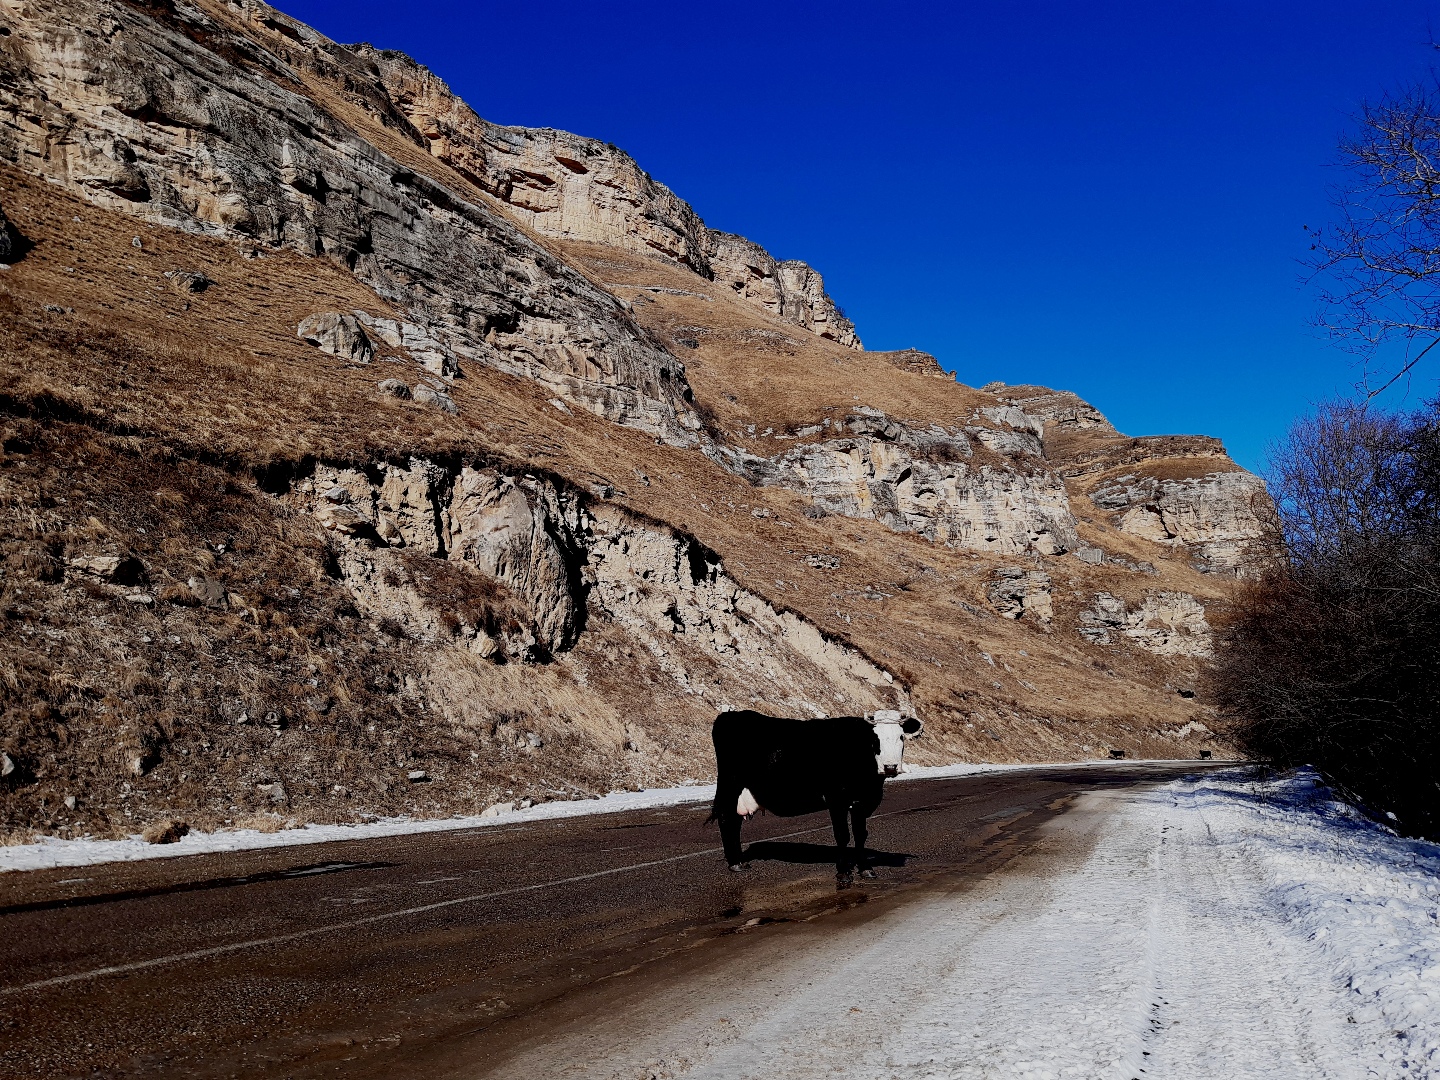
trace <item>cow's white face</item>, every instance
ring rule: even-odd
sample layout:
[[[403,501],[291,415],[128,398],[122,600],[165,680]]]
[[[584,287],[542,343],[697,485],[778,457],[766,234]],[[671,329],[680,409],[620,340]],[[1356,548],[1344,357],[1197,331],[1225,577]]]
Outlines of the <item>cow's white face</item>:
[[[894,777],[904,770],[903,760],[904,746],[907,739],[917,737],[923,728],[921,722],[915,717],[903,718],[897,710],[879,710],[870,717],[879,741],[879,752],[876,756],[877,771],[887,777]]]

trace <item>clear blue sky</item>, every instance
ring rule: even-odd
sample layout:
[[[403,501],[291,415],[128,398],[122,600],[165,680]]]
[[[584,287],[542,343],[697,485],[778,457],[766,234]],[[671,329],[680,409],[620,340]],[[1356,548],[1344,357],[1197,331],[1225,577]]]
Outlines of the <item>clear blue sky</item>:
[[[1076,390],[1130,434],[1218,434],[1243,465],[1259,467],[1266,448],[1309,403],[1348,389],[1358,376],[1351,360],[1308,327],[1315,299],[1300,282],[1305,226],[1325,221],[1335,142],[1359,104],[1440,61],[1427,42],[1440,34],[1440,0],[1252,0],[1242,3],[1141,2],[789,3],[461,3],[448,0],[283,0],[283,9],[336,39],[404,50],[437,72],[481,115],[498,123],[562,128],[615,143],[695,207],[710,226],[751,236],[781,258],[802,258],[818,268],[870,348],[922,347],[969,384],[1034,382]],[[1432,365],[1409,389],[1411,403],[1434,392],[1440,368]]]

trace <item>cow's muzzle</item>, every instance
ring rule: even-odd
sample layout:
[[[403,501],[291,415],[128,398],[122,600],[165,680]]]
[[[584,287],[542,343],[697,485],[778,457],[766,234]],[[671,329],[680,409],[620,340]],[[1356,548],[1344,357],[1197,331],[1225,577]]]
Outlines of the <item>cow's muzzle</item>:
[[[899,768],[898,765],[888,764],[884,766],[884,775],[887,777],[894,777],[898,775]]]

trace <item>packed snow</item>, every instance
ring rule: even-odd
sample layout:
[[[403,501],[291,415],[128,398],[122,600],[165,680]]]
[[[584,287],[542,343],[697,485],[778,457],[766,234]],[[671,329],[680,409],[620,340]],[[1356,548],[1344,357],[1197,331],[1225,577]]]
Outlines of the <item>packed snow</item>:
[[[821,1077],[1054,1080],[1412,1078],[1440,1076],[1440,846],[1401,839],[1331,798],[1312,773],[1258,782],[1239,770],[1137,790],[1095,792],[1048,825],[1037,849],[979,883],[932,894],[839,933],[811,924],[769,936],[759,963],[753,953],[664,988],[665,1008],[648,1011],[640,1033],[621,1014],[592,1021],[508,1065],[504,1076],[619,1077],[798,1080]]]

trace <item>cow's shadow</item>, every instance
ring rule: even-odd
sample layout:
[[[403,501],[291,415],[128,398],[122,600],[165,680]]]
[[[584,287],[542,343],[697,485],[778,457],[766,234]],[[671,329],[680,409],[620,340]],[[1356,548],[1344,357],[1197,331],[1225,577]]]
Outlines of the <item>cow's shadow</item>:
[[[832,845],[775,841],[758,841],[747,846],[743,854],[747,861],[776,861],[801,864],[836,864],[838,849]],[[880,851],[866,848],[871,866],[902,867],[917,856],[911,854]]]

